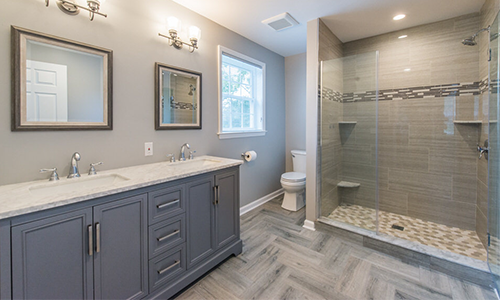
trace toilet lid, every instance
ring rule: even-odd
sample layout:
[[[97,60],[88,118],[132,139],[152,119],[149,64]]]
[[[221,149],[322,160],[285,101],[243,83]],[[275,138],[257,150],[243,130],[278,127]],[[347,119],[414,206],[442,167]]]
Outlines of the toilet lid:
[[[306,174],[298,172],[289,172],[282,174],[281,179],[288,182],[301,182],[306,180]]]

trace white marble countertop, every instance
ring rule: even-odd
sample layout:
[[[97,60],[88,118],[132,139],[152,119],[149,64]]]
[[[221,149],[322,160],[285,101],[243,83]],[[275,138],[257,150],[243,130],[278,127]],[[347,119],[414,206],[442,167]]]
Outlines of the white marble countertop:
[[[97,175],[89,176],[81,169],[82,178],[66,179],[65,174],[60,174],[60,180],[51,182],[43,180],[0,186],[0,220],[12,217],[76,203],[101,197],[150,186],[192,176],[243,164],[242,160],[229,159],[211,156],[201,156],[191,160],[173,163],[167,162],[156,163],[103,171],[98,171]],[[81,188],[65,192],[46,195],[41,193],[32,192],[33,188],[43,188],[58,185],[70,184],[79,180],[83,181],[112,176],[117,175],[121,178],[127,179],[92,188]],[[203,161],[209,161],[204,166]]]

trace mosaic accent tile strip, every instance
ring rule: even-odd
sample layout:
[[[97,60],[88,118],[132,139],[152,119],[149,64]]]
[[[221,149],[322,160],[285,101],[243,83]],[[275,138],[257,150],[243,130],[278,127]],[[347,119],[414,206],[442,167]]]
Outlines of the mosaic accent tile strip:
[[[474,258],[479,260],[486,261],[487,257],[487,252],[478,237],[475,231],[465,230],[415,218],[387,212],[379,211],[379,231],[385,234],[437,248],[443,250]],[[345,206],[341,205],[334,210],[328,217],[328,218],[371,230],[376,231],[376,210],[356,205]],[[392,228],[392,224],[404,227],[403,231]]]
[[[378,94],[378,98],[380,101],[387,100],[395,100],[418,99],[428,98],[447,97],[473,95],[480,95],[480,82],[471,82],[469,83],[456,83],[432,86],[414,87],[395,89],[380,90]],[[343,102],[359,102],[372,101],[376,100],[376,91],[369,91],[365,92],[345,93],[343,95]]]
[[[170,105],[172,109],[178,109],[191,110],[195,110],[197,109],[197,105],[195,104],[183,102],[179,102],[171,100],[170,103],[171,101]]]
[[[414,87],[395,89],[379,90],[378,95],[380,101],[389,100],[397,100],[418,99],[444,97],[449,97],[473,95],[474,96],[482,94],[488,90],[488,78],[478,82],[445,84],[433,86]],[[325,100],[345,103],[352,102],[360,102],[375,101],[377,96],[376,91],[370,91],[350,93],[341,93],[328,88],[323,88],[318,91],[320,96],[322,95]],[[499,79],[491,81],[490,89],[492,93],[498,93]]]

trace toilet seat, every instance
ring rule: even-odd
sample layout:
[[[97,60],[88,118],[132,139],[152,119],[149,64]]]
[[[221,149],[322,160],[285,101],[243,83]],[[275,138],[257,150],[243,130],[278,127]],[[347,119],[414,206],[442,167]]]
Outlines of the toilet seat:
[[[289,172],[282,174],[281,179],[281,180],[285,182],[295,183],[302,182],[306,181],[306,174],[298,172]]]

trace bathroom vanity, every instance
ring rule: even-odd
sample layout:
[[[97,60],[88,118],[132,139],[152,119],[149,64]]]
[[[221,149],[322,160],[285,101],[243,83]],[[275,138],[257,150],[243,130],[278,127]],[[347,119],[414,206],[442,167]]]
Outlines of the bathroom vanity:
[[[101,172],[97,175],[73,179],[62,179],[57,182],[39,181],[4,186],[0,186],[0,299],[31,299],[35,298],[66,299],[168,299],[230,256],[241,254],[242,246],[239,231],[239,166],[242,161],[206,156],[191,160],[173,163],[165,162]]]

